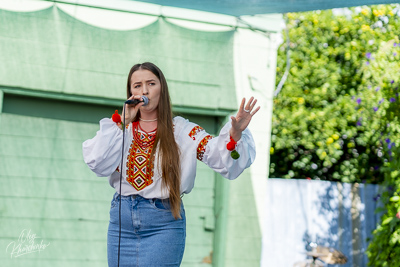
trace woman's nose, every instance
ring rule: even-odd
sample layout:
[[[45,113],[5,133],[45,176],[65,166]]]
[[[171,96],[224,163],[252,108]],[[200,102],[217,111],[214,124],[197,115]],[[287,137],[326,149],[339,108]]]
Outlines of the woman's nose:
[[[144,85],[142,88],[142,93],[143,95],[147,95],[148,94],[148,90],[147,85]]]

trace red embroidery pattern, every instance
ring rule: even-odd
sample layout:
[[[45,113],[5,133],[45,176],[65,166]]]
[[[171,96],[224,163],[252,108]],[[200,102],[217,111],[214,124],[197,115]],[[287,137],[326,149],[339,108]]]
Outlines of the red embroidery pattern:
[[[126,179],[137,191],[139,191],[152,184],[153,182],[154,157],[150,160],[151,153],[155,139],[155,133],[149,134],[142,132],[138,131],[138,123],[134,123],[132,126],[133,132],[134,137],[130,148],[129,153],[127,164]]]
[[[190,131],[189,136],[194,140],[196,140],[196,135],[200,132],[205,130],[203,128],[199,126],[196,126]]]
[[[201,161],[203,160],[203,156],[206,148],[206,146],[209,140],[213,138],[211,135],[207,135],[202,139],[197,148],[197,159]]]

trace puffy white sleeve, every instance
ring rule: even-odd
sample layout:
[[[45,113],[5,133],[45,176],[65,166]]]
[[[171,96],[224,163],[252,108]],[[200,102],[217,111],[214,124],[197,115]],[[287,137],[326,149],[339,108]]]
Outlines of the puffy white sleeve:
[[[208,140],[204,153],[201,160],[211,168],[222,175],[222,176],[231,180],[235,179],[247,168],[254,162],[256,154],[255,144],[251,132],[246,128],[242,133],[241,139],[237,142],[236,151],[239,153],[240,157],[236,160],[231,157],[231,151],[228,150],[226,146],[230,140],[230,136],[229,132],[231,127],[231,123],[229,120],[221,130],[218,136]]]
[[[110,176],[116,169],[119,165],[121,161],[121,149],[122,145],[123,133],[120,129],[115,122],[108,118],[105,118],[100,121],[100,130],[97,132],[95,137],[91,139],[85,141],[82,146],[83,152],[83,157],[85,162],[92,171],[98,176],[103,177]]]
[[[237,143],[236,150],[241,156],[236,160],[231,157],[231,151],[228,150],[226,146],[230,140],[230,136],[229,132],[231,127],[231,121],[227,122],[220,132],[218,136],[214,137],[210,135],[201,127],[182,118],[183,130],[182,139],[185,138],[186,147],[185,150],[197,149],[197,159],[203,162],[215,171],[221,174],[222,176],[231,180],[236,178],[247,168],[253,163],[256,154],[255,145],[252,135],[248,129],[242,132],[242,137]]]

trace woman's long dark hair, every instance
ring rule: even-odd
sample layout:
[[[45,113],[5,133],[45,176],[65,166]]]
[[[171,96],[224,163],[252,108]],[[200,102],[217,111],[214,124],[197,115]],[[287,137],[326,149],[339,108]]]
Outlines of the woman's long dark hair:
[[[155,153],[158,147],[158,159],[161,164],[163,187],[169,190],[169,199],[172,213],[175,219],[180,218],[180,208],[181,204],[180,191],[180,156],[179,149],[174,137],[173,126],[173,117],[170,97],[166,80],[161,70],[155,65],[149,62],[134,65],[129,72],[127,84],[127,98],[131,97],[132,95],[130,86],[132,74],[138,70],[147,70],[152,72],[160,81],[161,85],[161,89],[157,112],[157,116],[158,120],[157,125],[157,131],[154,146],[150,156],[151,161],[154,157]],[[140,109],[133,120],[138,121],[140,117]]]

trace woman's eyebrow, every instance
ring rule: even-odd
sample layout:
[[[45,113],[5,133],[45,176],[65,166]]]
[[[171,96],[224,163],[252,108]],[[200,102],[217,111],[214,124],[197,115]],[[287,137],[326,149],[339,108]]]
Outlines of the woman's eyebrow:
[[[151,82],[151,81],[155,82],[157,80],[151,79],[150,80],[146,80],[146,82]],[[138,82],[134,82],[133,85],[135,84],[139,84],[143,83],[140,81]]]

